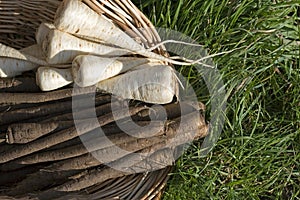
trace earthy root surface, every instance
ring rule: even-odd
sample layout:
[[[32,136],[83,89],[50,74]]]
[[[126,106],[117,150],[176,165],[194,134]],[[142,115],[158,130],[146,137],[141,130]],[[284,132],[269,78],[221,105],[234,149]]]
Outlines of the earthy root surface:
[[[109,199],[116,197],[143,199],[149,195],[158,196],[160,190],[164,188],[170,170],[176,159],[175,154],[182,145],[203,137],[207,134],[208,127],[202,115],[202,108],[185,102],[175,102],[167,105],[157,106],[136,102],[116,99],[107,94],[95,94],[94,88],[80,89],[73,92],[70,88],[47,93],[40,93],[33,88],[31,93],[17,92],[22,89],[22,84],[28,82],[32,79],[0,79],[0,90],[4,91],[0,98],[0,177],[0,199],[18,198],[47,199],[62,199],[71,198],[82,199],[99,197]],[[92,102],[92,107],[84,102]]]

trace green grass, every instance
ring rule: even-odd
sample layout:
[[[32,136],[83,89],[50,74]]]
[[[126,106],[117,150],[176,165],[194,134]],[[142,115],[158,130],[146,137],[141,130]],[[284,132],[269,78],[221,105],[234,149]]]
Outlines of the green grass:
[[[226,87],[227,105],[225,116],[226,120],[220,137],[214,149],[206,157],[201,157],[200,151],[201,141],[195,142],[184,155],[177,161],[175,169],[164,195],[164,199],[300,199],[300,64],[299,60],[300,52],[300,2],[291,0],[182,0],[175,1],[167,0],[155,0],[141,1],[135,1],[157,27],[164,27],[179,31],[189,36],[206,47],[210,54],[241,48],[231,53],[214,57],[213,60],[222,75],[222,79]],[[194,68],[185,67],[180,69],[189,79],[202,101],[210,108],[210,101],[206,89],[202,83],[201,75],[197,74]]]

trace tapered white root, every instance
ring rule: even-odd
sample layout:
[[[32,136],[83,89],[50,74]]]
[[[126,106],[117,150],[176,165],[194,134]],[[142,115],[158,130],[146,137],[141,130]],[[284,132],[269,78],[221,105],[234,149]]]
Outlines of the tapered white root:
[[[6,57],[13,58],[21,60],[23,60],[34,63],[39,65],[43,65],[47,64],[46,61],[40,58],[34,57],[36,56],[27,55],[27,54],[13,48],[5,45],[1,43],[0,44],[0,57]]]
[[[9,57],[0,57],[0,77],[14,77],[18,75],[21,75],[23,72],[32,70],[38,67],[38,65],[28,61]]]
[[[115,58],[108,58],[89,55],[82,55],[77,57],[73,60],[72,67],[72,71],[75,83],[81,87],[84,87],[94,85],[99,82],[125,72],[129,70],[144,64],[151,62],[151,60],[146,58],[127,57],[121,58],[123,57]]]
[[[46,62],[45,60],[45,56],[44,53],[39,45],[35,44],[36,45],[32,45],[28,47],[21,49],[20,52],[26,54],[24,55],[31,56],[33,58],[35,58],[39,60],[42,60]]]
[[[91,54],[105,56],[119,56],[128,54],[129,51],[118,48],[112,47],[97,43],[88,41],[74,36],[65,32],[57,30],[52,24],[43,23],[39,27],[36,35],[38,43],[42,48],[43,52],[44,52],[46,57],[46,61],[51,64],[60,64],[71,63],[76,56],[80,55],[84,55]]]
[[[120,97],[124,99],[134,99],[150,103],[164,104],[169,103],[173,100],[174,96],[178,96],[178,84],[174,70],[170,66],[162,65],[146,67],[145,68],[128,72],[112,78],[102,81],[97,84],[97,88],[111,93]]]
[[[103,15],[99,15],[99,14],[95,12],[80,0],[64,0],[58,9],[55,17],[54,24],[57,29],[76,35],[80,37],[89,38],[92,40],[97,41],[101,40],[108,44],[115,45],[131,52],[145,56],[145,57],[155,59],[174,64],[183,65],[191,65],[191,62],[178,61],[168,58],[150,51],[146,49],[138,43],[132,38],[119,28],[110,20]]]
[[[36,68],[40,65],[43,65],[47,63],[41,58],[27,54],[27,51],[20,51],[0,43],[0,77],[14,77],[18,75],[21,75],[23,72],[32,70]]]
[[[81,87],[84,87],[93,85],[100,81],[101,81],[119,74],[122,69],[122,64],[121,62],[114,59],[107,58],[87,55],[88,56],[79,56],[74,59],[72,65],[72,73],[74,78],[74,82]]]
[[[65,69],[59,69],[51,67],[39,67],[36,73],[36,80],[37,84],[43,92],[44,91],[48,91],[57,89],[67,85],[73,82],[73,76],[72,78],[71,68]]]
[[[91,39],[101,40],[107,43],[119,46],[123,48],[127,48],[132,46],[133,44],[129,42],[133,41],[128,35],[113,24],[113,22],[104,16],[99,14],[95,12],[91,9],[85,4],[81,1],[75,0],[64,0],[58,9],[55,17],[54,24],[57,29],[67,32],[80,36],[88,37]],[[72,18],[72,20],[69,19]]]

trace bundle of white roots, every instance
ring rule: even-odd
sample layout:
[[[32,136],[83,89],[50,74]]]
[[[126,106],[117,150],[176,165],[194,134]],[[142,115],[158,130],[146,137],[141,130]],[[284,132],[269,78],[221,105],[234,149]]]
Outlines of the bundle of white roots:
[[[0,77],[14,77],[20,75],[24,72],[34,70],[36,73],[36,82],[42,91],[48,91],[57,89],[70,84],[75,84],[81,87],[85,87],[95,85],[98,89],[111,93],[125,99],[134,99],[151,103],[165,104],[171,102],[178,93],[179,82],[174,70],[169,64],[182,65],[192,65],[197,63],[201,63],[204,58],[200,60],[190,60],[182,58],[177,59],[163,56],[152,51],[159,46],[171,41],[162,42],[151,48],[146,48],[128,35],[104,15],[98,14],[87,5],[79,0],[64,0],[58,9],[53,24],[42,23],[39,27],[36,33],[36,44],[20,50],[13,49],[0,43]]]

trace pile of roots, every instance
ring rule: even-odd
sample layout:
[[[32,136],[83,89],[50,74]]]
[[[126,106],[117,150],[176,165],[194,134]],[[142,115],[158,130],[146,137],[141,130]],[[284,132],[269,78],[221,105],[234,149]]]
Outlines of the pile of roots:
[[[40,199],[59,199],[70,195],[83,198],[110,199],[114,198],[127,199],[139,199],[156,197],[165,186],[171,167],[180,151],[185,144],[203,136],[207,133],[207,124],[201,114],[202,110],[197,110],[194,105],[184,102],[174,102],[161,107],[135,101],[122,100],[109,94],[97,93],[93,87],[85,88],[67,88],[50,92],[43,92],[33,91],[38,87],[26,88],[26,93],[22,88],[29,85],[34,85],[34,78],[26,77],[10,79],[1,79],[0,116],[0,128],[1,132],[0,155],[0,195],[14,197],[28,197]],[[127,152],[125,153],[117,152],[115,146]],[[139,127],[133,126],[132,122]]]
[[[54,91],[42,92],[36,83],[34,72],[30,71],[13,78],[0,78],[0,199],[83,199],[159,199],[165,186],[174,163],[189,143],[203,137],[207,134],[208,126],[203,115],[203,105],[175,99],[170,103],[161,106],[130,99],[123,99],[108,93],[98,91],[95,86],[85,87],[73,87],[69,85]],[[0,43],[18,49],[34,44],[35,29],[43,22],[52,22],[57,8],[60,4],[61,0],[21,0],[7,1],[0,1],[0,26],[5,28],[0,28]],[[94,10],[112,20],[133,38],[140,38],[142,44],[146,47],[151,47],[161,42],[153,26],[145,16],[129,1],[109,1],[105,4],[100,1],[83,0]],[[168,57],[162,44],[153,52]]]

